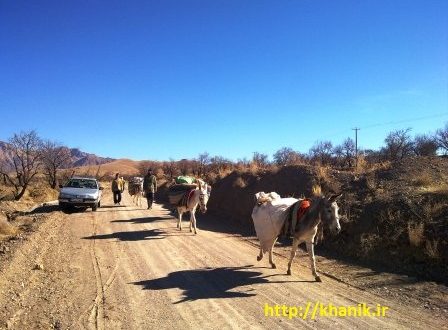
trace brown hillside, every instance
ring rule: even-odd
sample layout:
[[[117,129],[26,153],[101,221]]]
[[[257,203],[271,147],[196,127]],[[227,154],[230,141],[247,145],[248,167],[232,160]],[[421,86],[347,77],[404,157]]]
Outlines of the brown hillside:
[[[112,176],[117,172],[125,176],[131,176],[139,174],[139,167],[143,161],[136,161],[128,159],[119,159],[108,163],[94,166],[83,166],[74,168],[76,175],[95,175],[99,168],[99,176]]]

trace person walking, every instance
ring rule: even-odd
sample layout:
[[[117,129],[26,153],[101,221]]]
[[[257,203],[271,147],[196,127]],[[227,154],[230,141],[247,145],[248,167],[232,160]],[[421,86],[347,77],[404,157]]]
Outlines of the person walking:
[[[147,209],[152,209],[152,205],[154,201],[154,197],[155,193],[157,190],[157,181],[155,176],[152,172],[152,169],[148,169],[147,175],[144,177],[143,186],[143,190],[144,190],[148,205]]]
[[[115,178],[112,182],[111,189],[112,189],[113,195],[114,205],[120,205],[121,199],[121,186],[120,182],[119,173],[116,173]]]

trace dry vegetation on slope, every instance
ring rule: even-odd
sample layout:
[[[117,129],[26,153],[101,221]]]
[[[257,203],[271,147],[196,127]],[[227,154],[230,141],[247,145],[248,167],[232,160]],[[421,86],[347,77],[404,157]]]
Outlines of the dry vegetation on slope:
[[[387,168],[381,167],[359,174],[306,165],[300,166],[287,166],[274,171],[266,171],[257,173],[236,171],[216,182],[209,204],[211,211],[229,216],[243,224],[249,232],[253,232],[250,215],[254,204],[254,194],[259,191],[276,191],[283,196],[309,196],[313,184],[320,183],[325,191],[343,191],[344,195],[340,203],[343,220],[341,234],[335,237],[327,235],[322,247],[326,251],[333,251],[333,257],[354,259],[360,262],[383,266],[393,271],[417,275],[423,278],[446,282],[448,277],[448,159],[440,157],[417,157],[403,160]]]

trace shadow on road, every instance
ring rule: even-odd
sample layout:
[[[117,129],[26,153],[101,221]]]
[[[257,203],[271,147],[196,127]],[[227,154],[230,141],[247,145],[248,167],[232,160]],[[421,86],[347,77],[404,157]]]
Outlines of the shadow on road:
[[[104,209],[107,208],[117,208],[126,207],[126,205],[103,205],[100,207]]]
[[[194,270],[188,270],[172,272],[165,277],[152,280],[148,280],[129,283],[141,286],[143,290],[161,290],[174,288],[178,288],[184,291],[184,298],[174,303],[175,304],[198,299],[221,298],[250,297],[256,295],[253,288],[243,288],[241,287],[257,284],[298,282],[296,281],[269,281],[268,278],[275,275],[262,276],[261,272],[253,270],[252,266],[246,266],[242,267],[231,267],[209,268]],[[236,291],[230,291],[238,288],[240,288]]]
[[[170,234],[162,230],[158,229],[150,229],[152,230],[133,231],[115,232],[115,233],[100,235],[94,235],[81,238],[84,239],[118,239],[121,241],[137,241],[141,240],[162,239],[170,235],[166,234]]]
[[[149,223],[162,220],[172,220],[172,218],[170,217],[162,217],[157,216],[153,217],[146,217],[136,218],[121,220],[114,220],[110,222],[117,223],[129,223],[138,224]]]

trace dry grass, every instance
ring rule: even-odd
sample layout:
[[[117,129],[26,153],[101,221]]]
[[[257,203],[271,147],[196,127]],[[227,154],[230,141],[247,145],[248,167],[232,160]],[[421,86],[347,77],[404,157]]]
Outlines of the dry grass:
[[[312,196],[320,196],[322,194],[322,190],[320,185],[314,184],[312,187]]]
[[[358,156],[357,165],[355,168],[355,173],[358,174],[366,173],[369,170],[370,166],[368,162],[366,160],[364,156]]]
[[[316,175],[317,181],[320,185],[325,182],[330,182],[329,169],[328,167],[320,165],[317,165],[316,168]]]
[[[375,162],[373,163],[367,161],[364,156],[363,157],[362,155],[358,157],[358,165],[356,169],[355,167],[355,174],[360,174],[374,172],[381,170],[386,170],[391,168],[392,164],[390,161],[386,161],[378,163]]]
[[[233,169],[220,169],[218,172],[218,176],[220,179],[224,178],[229,175],[229,174],[233,172]]]
[[[19,230],[14,226],[9,223],[4,219],[0,218],[0,240],[3,238],[16,235],[17,234]]]
[[[409,241],[410,245],[414,247],[421,247],[425,239],[424,232],[424,223],[414,224],[410,224],[409,222],[408,227],[408,233]]]
[[[422,172],[421,172],[412,180],[412,184],[415,186],[420,187],[428,187],[433,185],[434,183],[434,181],[432,177],[428,172],[424,171]]]
[[[425,248],[425,253],[429,258],[434,259],[439,259],[440,257],[440,253],[438,245],[439,245],[439,240],[435,239],[436,240],[430,240],[426,241]]]
[[[448,182],[444,182],[444,183],[437,184],[433,184],[429,186],[425,187],[425,191],[431,193],[443,194],[448,195]]]
[[[28,199],[29,197],[32,201],[40,203],[41,202],[51,201],[57,199],[58,195],[58,191],[53,189],[52,189],[46,185],[37,185],[39,186],[35,186],[31,187],[28,193]]]
[[[247,184],[241,177],[239,177],[233,182],[232,186],[235,188],[244,188],[248,185]]]
[[[448,204],[445,202],[446,203],[440,202],[436,202],[432,203],[427,203],[422,206],[422,211],[426,218],[433,219],[439,217],[442,213],[447,207]]]

